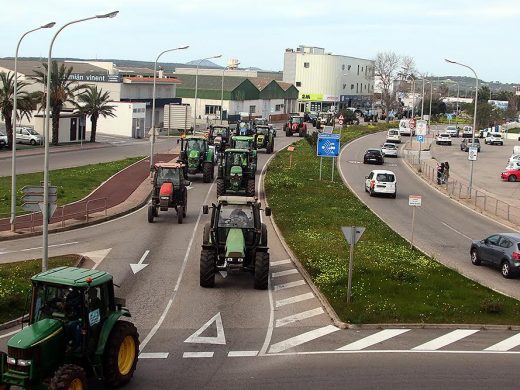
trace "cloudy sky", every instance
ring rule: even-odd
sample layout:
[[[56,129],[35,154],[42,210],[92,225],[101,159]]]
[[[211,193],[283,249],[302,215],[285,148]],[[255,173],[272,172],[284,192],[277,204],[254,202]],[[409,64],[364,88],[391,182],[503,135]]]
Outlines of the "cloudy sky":
[[[52,55],[60,57],[130,59],[153,61],[161,50],[189,44],[189,50],[169,53],[162,57],[165,61],[182,62],[222,54],[222,58],[214,61],[224,66],[228,58],[238,58],[242,66],[256,66],[264,69],[279,70],[283,69],[283,53],[286,48],[295,48],[301,44],[323,47],[332,53],[372,59],[378,51],[390,51],[414,57],[420,72],[438,75],[472,75],[464,68],[444,63],[446,57],[472,66],[482,80],[520,83],[518,46],[520,7],[520,0],[375,0],[365,1],[343,0],[159,0],[23,0],[13,1],[3,0],[0,16],[0,57],[13,56],[19,38],[25,31],[54,20],[59,27],[70,21],[113,10],[120,10],[117,18],[94,20],[68,27],[58,36]],[[19,55],[47,57],[49,43],[55,29],[36,32],[24,38]]]

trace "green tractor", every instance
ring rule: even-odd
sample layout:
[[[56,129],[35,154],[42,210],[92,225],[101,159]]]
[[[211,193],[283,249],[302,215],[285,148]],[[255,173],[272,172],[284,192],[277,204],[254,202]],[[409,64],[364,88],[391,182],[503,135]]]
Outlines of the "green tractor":
[[[176,141],[181,143],[181,150],[178,161],[184,163],[185,167],[185,175],[203,173],[203,182],[208,183],[212,181],[214,177],[214,148],[209,146],[206,136],[202,135],[188,135]]]
[[[257,125],[256,130],[255,141],[257,149],[266,149],[266,154],[271,154],[274,149],[274,136],[272,128],[267,125]]]
[[[219,161],[218,171],[216,183],[217,185],[217,196],[227,194],[251,196],[255,196],[255,171],[256,167],[252,156],[252,152],[246,149],[227,149]]]
[[[246,271],[254,273],[254,288],[265,290],[268,286],[269,264],[269,257],[266,225],[261,222],[261,204],[256,198],[236,196],[220,196],[216,204],[212,205],[211,222],[204,225],[203,242],[200,260],[200,286],[210,288],[215,286],[215,273],[220,270],[233,271]],[[270,217],[271,213],[270,207],[265,207],[265,215]],[[209,210],[208,205],[203,205],[203,213],[208,214]]]
[[[246,149],[250,151],[252,160],[253,170],[256,174],[257,166],[257,148],[254,136],[242,136],[238,135],[232,137],[230,147],[234,149]]]
[[[10,339],[7,345],[7,354],[0,352],[0,388],[8,389],[12,386],[36,390],[88,389],[87,375],[95,377],[109,387],[117,387],[128,383],[133,375],[138,361],[139,341],[137,329],[131,322],[123,321],[121,317],[131,317],[128,309],[124,307],[124,300],[114,297],[113,278],[109,273],[94,270],[71,267],[60,267],[32,276],[32,296],[29,317],[29,324]]]

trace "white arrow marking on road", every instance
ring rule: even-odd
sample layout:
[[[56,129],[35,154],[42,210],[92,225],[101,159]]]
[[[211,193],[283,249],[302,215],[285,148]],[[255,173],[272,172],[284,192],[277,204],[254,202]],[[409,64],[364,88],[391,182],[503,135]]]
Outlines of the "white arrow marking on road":
[[[191,343],[214,344],[224,345],[226,344],[224,331],[220,311],[199,329],[184,341],[186,343]],[[200,336],[212,323],[216,323],[217,336],[211,337]]]
[[[146,250],[145,252],[137,264],[130,264],[130,266],[134,274],[135,274],[142,270],[149,265],[147,264],[143,264],[143,263],[150,251],[151,250]]]
[[[99,265],[101,263],[111,250],[113,248],[106,248],[108,249],[104,249],[95,251],[80,253],[80,255],[90,258],[95,264],[93,268],[91,269],[96,269]]]

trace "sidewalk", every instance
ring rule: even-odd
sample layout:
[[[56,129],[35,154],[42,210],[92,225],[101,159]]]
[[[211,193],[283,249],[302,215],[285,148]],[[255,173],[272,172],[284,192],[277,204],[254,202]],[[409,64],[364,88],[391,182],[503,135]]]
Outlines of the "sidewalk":
[[[96,149],[111,147],[112,145],[108,143],[100,142],[92,143],[86,142],[81,145],[80,143],[76,144],[71,144],[56,146],[49,146],[49,153],[69,152],[85,150]],[[25,149],[16,149],[16,155],[18,157],[40,155],[44,155],[44,150],[43,146],[41,147],[34,147]],[[12,159],[12,150],[3,149],[0,152],[0,160],[8,159]]]

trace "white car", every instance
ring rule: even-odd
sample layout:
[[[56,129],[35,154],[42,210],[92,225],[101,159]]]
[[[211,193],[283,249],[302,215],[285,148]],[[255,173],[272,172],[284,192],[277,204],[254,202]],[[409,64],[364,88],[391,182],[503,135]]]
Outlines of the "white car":
[[[371,197],[377,194],[382,194],[389,195],[393,198],[396,198],[397,192],[396,178],[395,174],[391,171],[385,170],[372,170],[369,175],[365,177],[365,191],[369,193]]]
[[[452,139],[450,134],[446,133],[441,133],[437,136],[436,140],[436,144],[439,145],[444,144],[452,146]]]
[[[462,137],[465,138],[472,138],[473,136],[473,127],[467,125],[463,127]]]
[[[2,130],[0,130],[0,149],[7,147],[8,141],[8,139],[6,133]]]
[[[519,161],[520,161],[520,154],[514,154],[516,153],[512,154],[508,161],[508,163]]]
[[[458,137],[459,135],[459,129],[455,126],[447,126],[445,132],[446,133],[450,135],[452,137]]]
[[[398,157],[398,150],[397,146],[393,143],[389,142],[385,142],[387,143],[384,143],[381,149],[382,152],[385,157],[388,156]]]
[[[43,136],[41,135],[33,129],[29,127],[17,127],[16,130],[16,139],[17,143],[27,143],[33,145],[42,144],[43,142]]]
[[[387,133],[386,141],[389,142],[397,143],[401,143],[401,136],[399,130],[400,129],[389,129]]]
[[[499,133],[488,133],[486,137],[485,138],[485,144],[494,144],[503,145],[503,139],[501,134]]]

